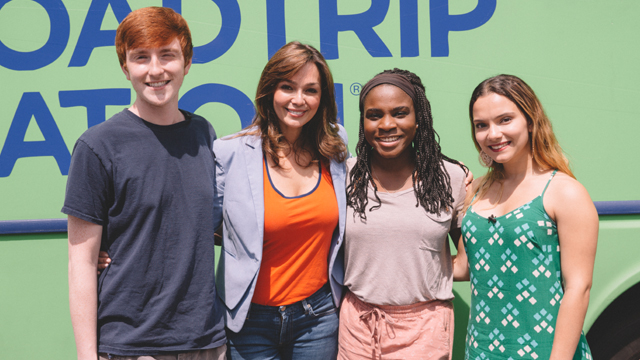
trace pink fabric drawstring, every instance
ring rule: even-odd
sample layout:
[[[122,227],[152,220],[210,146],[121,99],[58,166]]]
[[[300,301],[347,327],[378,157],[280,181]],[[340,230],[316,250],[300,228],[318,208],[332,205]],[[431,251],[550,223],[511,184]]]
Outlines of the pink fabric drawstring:
[[[384,322],[386,332],[389,338],[395,338],[395,332],[393,328],[394,320],[383,311],[376,307],[374,307],[360,316],[360,320],[364,321],[367,325],[371,333],[371,338],[372,354],[374,359],[382,359],[381,338],[381,323]]]

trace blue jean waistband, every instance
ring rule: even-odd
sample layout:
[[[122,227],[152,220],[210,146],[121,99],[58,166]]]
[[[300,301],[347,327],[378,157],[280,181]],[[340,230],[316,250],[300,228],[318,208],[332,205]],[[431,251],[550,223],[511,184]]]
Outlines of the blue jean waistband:
[[[331,288],[329,282],[327,282],[318,290],[313,294],[307,298],[297,302],[291,304],[276,306],[263,305],[255,303],[251,303],[250,311],[269,312],[278,312],[283,311],[286,309],[301,309],[306,312],[306,303],[313,304],[323,299],[327,296],[331,296]]]

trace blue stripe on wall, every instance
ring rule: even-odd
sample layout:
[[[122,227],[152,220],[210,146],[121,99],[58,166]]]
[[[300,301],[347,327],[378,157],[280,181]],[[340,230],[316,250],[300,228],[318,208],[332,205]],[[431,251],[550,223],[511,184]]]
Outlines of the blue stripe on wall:
[[[599,215],[623,215],[640,214],[640,200],[632,200],[630,201],[598,201],[594,202]]]
[[[67,219],[35,219],[33,220],[0,221],[0,235],[13,234],[24,234],[47,233],[62,233],[67,232]]]
[[[0,235],[15,234],[57,233],[63,233],[67,231],[67,219],[35,219],[33,220],[22,220],[0,221]],[[598,201],[594,202],[599,215],[625,215],[640,214],[640,200],[632,200],[630,201]]]

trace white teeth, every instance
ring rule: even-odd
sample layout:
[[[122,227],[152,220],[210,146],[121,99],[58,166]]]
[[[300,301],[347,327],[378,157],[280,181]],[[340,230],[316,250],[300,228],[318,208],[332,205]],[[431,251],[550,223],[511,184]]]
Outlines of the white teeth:
[[[498,145],[490,146],[488,147],[494,150],[498,150],[507,146],[508,144],[509,143],[505,143]]]
[[[380,141],[383,142],[392,142],[397,140],[400,138],[397,136],[393,137],[390,137],[380,138]]]
[[[152,82],[148,83],[149,86],[154,87],[160,87],[168,83],[170,81],[161,81],[157,82]]]
[[[304,113],[304,111],[298,111],[288,110],[289,112],[290,113],[295,116],[302,116]]]

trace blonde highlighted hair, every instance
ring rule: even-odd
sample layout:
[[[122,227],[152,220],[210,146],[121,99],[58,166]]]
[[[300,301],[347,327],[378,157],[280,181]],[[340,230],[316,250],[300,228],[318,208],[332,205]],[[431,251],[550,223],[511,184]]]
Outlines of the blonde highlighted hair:
[[[473,121],[473,108],[478,98],[492,93],[504,96],[516,105],[520,111],[524,115],[531,130],[529,134],[529,141],[531,148],[533,163],[544,170],[557,170],[575,178],[571,170],[567,160],[553,132],[551,123],[544,111],[542,105],[532,89],[521,79],[515,76],[502,74],[487,79],[480,83],[473,91],[469,105],[469,115],[471,123],[472,138],[476,148],[480,153],[481,148],[475,137],[475,129]],[[503,165],[494,161],[478,187],[472,192],[479,191],[477,198],[481,198],[494,182],[501,182],[504,178],[504,169]]]

